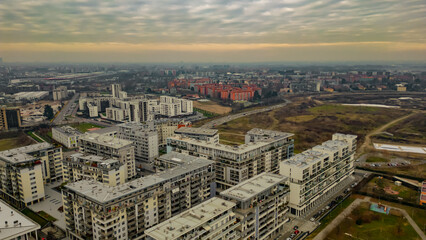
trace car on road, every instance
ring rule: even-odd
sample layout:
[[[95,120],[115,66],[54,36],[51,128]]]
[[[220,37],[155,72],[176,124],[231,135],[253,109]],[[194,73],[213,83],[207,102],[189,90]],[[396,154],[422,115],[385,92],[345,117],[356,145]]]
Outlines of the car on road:
[[[299,228],[296,224],[293,228],[293,230],[297,230]]]
[[[312,217],[311,216],[310,221],[314,222],[316,218]]]
[[[292,239],[297,235],[293,233],[292,233],[290,236],[291,240]]]

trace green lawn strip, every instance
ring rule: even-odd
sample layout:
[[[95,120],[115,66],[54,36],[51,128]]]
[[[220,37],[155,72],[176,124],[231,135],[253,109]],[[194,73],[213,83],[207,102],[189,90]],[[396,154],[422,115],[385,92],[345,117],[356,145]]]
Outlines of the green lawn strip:
[[[47,213],[43,211],[39,211],[38,214],[49,221],[53,222],[57,220],[57,219]]]
[[[20,212],[24,213],[23,214],[30,218],[34,221],[38,223],[42,227],[46,225],[48,222],[47,220],[43,218],[39,215],[31,210],[32,209],[26,208]]]
[[[90,123],[78,123],[80,124],[75,124],[71,125],[71,126],[84,133],[88,131],[88,129],[95,128],[105,128],[102,126]]]
[[[23,146],[20,143],[19,138],[9,138],[7,139],[0,139],[0,151],[8,150],[11,149]]]
[[[369,157],[368,157],[366,161],[367,162],[389,162],[389,160],[384,158],[373,156]]]
[[[44,142],[44,140],[36,136],[35,135],[32,131],[30,131],[26,133],[28,134],[28,135],[38,142]]]
[[[356,199],[354,197],[350,196],[341,203],[332,211],[325,217],[321,220],[321,225],[310,234],[306,239],[312,239],[320,232],[333,220],[345,209]]]

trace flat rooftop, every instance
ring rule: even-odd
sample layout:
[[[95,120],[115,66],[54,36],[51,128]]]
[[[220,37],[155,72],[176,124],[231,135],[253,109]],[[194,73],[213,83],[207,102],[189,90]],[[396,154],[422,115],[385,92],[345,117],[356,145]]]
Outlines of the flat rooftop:
[[[288,159],[283,161],[283,163],[287,165],[291,165],[297,167],[305,167],[313,164],[323,160],[323,159],[328,157],[329,155],[325,153],[319,151],[311,150],[313,149],[309,149],[292,157]]]
[[[59,132],[68,136],[81,135],[82,133],[76,129],[70,126],[61,126],[63,127],[59,127],[53,128]]]
[[[39,225],[26,216],[20,213],[19,211],[5,203],[3,200],[0,200],[0,220],[1,218],[0,225],[0,239],[5,240],[14,239],[27,233],[29,233],[40,229],[40,225]],[[7,220],[7,226],[6,222]],[[13,211],[13,216],[12,214]]]
[[[193,159],[173,168],[165,170],[165,171],[139,178],[117,186],[112,187],[93,180],[83,180],[76,182],[67,184],[65,187],[87,198],[102,204],[108,203],[108,202],[119,198],[124,197],[151,187],[157,184],[162,184],[174,178],[187,174],[200,168],[214,164],[214,161],[195,157]],[[165,155],[171,154],[169,153]]]
[[[27,146],[12,149],[3,151],[0,152],[0,159],[12,163],[18,163],[30,161],[37,159],[35,157],[28,154],[29,153],[35,152],[51,148],[53,148],[53,145],[49,143],[45,142],[41,143],[39,143]]]
[[[118,132],[119,128],[119,127],[115,125],[116,126],[102,128],[88,132],[88,133],[93,134],[91,133],[102,134],[109,134]]]
[[[274,186],[286,180],[288,178],[281,175],[272,173],[264,172],[240,183],[228,189],[221,192],[220,195],[240,201],[246,201],[269,189]]]
[[[195,229],[201,226],[211,219],[232,209],[236,204],[230,201],[227,201],[217,197],[214,197],[194,207],[171,218],[145,231],[146,235],[151,237],[155,239],[168,239],[170,240],[177,239],[182,236],[194,229]]]
[[[73,154],[70,156],[70,160],[74,162],[78,162],[80,161],[84,162],[89,161],[87,162],[95,163],[106,164],[106,165],[110,164],[121,163],[117,160],[113,159],[95,155],[89,155],[81,153],[75,153],[77,154]]]
[[[134,143],[133,142],[128,140],[120,139],[118,137],[110,136],[109,135],[96,133],[91,132],[85,134],[80,137],[80,140],[82,140],[98,144],[104,146],[106,146],[118,149],[123,147],[130,146]]]
[[[200,128],[186,127],[182,127],[180,128],[175,130],[175,133],[180,134],[192,134],[209,136],[213,136],[217,134],[218,132],[218,130],[214,129]]]
[[[166,154],[165,154],[158,157],[159,160],[171,161],[182,164],[194,161],[196,161],[201,158],[194,156],[177,152],[171,152]]]
[[[269,138],[280,137],[289,137],[294,136],[294,134],[285,132],[270,130],[266,129],[254,128],[247,132],[247,135],[256,135],[260,136],[261,135],[265,137],[271,137]]]

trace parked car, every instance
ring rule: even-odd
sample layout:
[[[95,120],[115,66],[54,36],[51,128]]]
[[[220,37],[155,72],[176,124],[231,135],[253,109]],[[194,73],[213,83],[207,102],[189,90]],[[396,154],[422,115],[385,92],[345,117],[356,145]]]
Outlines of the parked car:
[[[316,218],[312,217],[311,216],[310,221],[314,222]]]
[[[296,224],[293,228],[295,230],[297,230],[299,228]]]
[[[295,235],[299,234],[300,231],[299,230],[295,230],[294,233]]]

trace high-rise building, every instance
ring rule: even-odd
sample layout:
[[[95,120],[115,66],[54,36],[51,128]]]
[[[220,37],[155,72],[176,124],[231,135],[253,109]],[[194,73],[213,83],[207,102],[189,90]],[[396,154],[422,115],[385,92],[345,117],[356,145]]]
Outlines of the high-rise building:
[[[126,175],[127,170],[125,165],[117,160],[94,155],[85,155],[80,153],[76,153],[66,158],[63,162],[63,182],[73,182],[83,180],[93,180],[101,182],[110,186],[114,186],[122,184],[126,181]]]
[[[291,213],[298,216],[304,215],[314,208],[325,199],[329,198],[332,194],[350,181],[354,170],[354,156],[356,149],[356,140],[357,136],[334,133],[331,140],[323,143],[281,162],[280,167],[280,174],[289,178],[290,194],[290,198],[289,205]]]
[[[150,175],[113,187],[94,181],[84,180],[67,184],[62,192],[67,236],[71,239],[83,239],[88,238],[100,240],[107,239],[145,239],[145,230],[167,220],[172,217],[213,197],[215,192],[214,171],[213,161],[177,153],[168,153],[160,158],[173,158],[182,160],[180,165],[156,174]]]
[[[17,128],[21,127],[22,121],[21,123],[21,118],[20,109],[16,108],[6,108],[5,106],[1,106],[0,109],[0,130],[8,130],[12,128]]]
[[[110,136],[108,134],[88,133],[79,137],[79,148],[82,153],[89,155],[94,155],[101,156],[109,158],[117,159],[126,166],[126,179],[131,179],[136,175],[135,160],[135,150],[133,144],[133,142],[115,137],[116,136]]]
[[[145,168],[153,171],[154,160],[159,154],[158,133],[154,126],[152,122],[150,124],[146,124],[135,122],[127,123],[119,124],[118,136],[119,138],[128,140],[133,142],[133,146],[135,147],[135,156],[136,164],[140,164]]]
[[[247,132],[246,137],[245,144],[237,146],[231,146],[218,143],[214,143],[189,137],[191,135],[182,136],[178,135],[167,139],[167,151],[176,151],[205,158],[210,159],[215,161],[216,179],[219,189],[226,189],[263,172],[279,173],[279,163],[283,160],[293,156],[294,146],[294,142],[291,138],[294,134],[275,131],[258,129],[256,128]]]
[[[63,86],[61,86],[53,90],[53,100],[57,101],[60,100],[66,99],[68,96],[68,92],[67,87]]]
[[[120,96],[121,86],[120,84],[113,84],[111,85],[112,97],[117,98],[121,97]]]
[[[13,149],[0,152],[0,192],[3,198],[17,205],[24,206],[33,204],[42,200],[45,198],[44,185],[46,182],[50,182],[62,179],[62,148],[54,148],[54,146],[46,142],[28,146]]]
[[[210,239],[233,240],[240,239],[239,235],[236,230],[241,224],[236,218],[232,209],[237,205],[233,202],[224,200],[218,197],[214,197],[184,212],[149,229],[146,232],[148,240],[165,240],[200,239]]]
[[[219,143],[219,137],[218,130],[214,129],[200,128],[184,127],[182,127],[175,130],[175,134],[180,136],[185,137],[206,141],[212,143]]]
[[[276,236],[279,236],[279,232],[283,230],[283,225],[290,220],[286,215],[288,211],[289,192],[288,179],[278,174],[268,173],[262,173],[220,193],[220,197],[236,203],[236,206],[233,211],[241,225],[235,230],[242,240],[253,239],[271,239]]]

